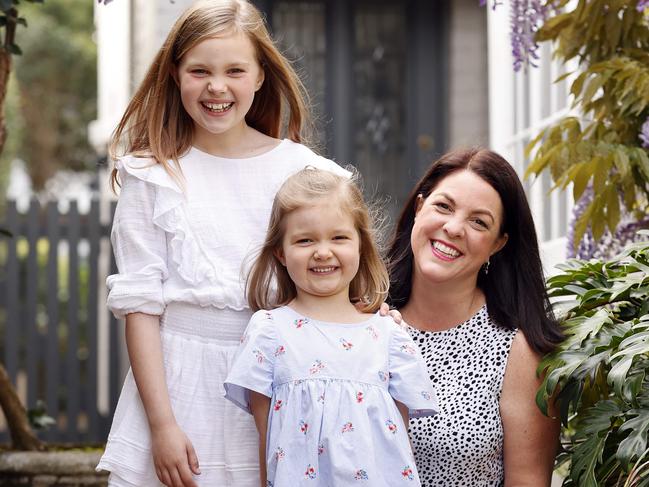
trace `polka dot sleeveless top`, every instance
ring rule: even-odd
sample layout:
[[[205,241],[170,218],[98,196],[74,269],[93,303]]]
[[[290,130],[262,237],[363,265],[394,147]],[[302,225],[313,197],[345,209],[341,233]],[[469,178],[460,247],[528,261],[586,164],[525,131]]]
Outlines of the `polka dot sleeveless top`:
[[[506,329],[495,324],[490,318],[485,305],[469,320],[451,329],[438,332],[422,331],[409,327],[409,332],[419,347],[427,365],[431,380],[437,392],[440,410],[436,416],[411,419],[409,431],[415,453],[416,462],[423,487],[495,487],[504,485],[503,454],[503,431],[499,408],[499,402],[505,369],[512,341],[516,331]]]

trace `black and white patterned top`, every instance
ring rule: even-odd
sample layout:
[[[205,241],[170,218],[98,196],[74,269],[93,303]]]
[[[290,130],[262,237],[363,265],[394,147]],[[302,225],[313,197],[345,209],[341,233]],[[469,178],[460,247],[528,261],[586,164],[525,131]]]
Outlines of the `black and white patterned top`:
[[[499,403],[505,369],[515,331],[498,326],[490,318],[485,305],[469,320],[451,329],[437,332],[423,331],[408,327],[413,340],[419,346],[438,396],[440,411],[436,416],[411,419],[409,432],[415,453],[416,462],[423,487],[492,487],[504,485],[503,451],[503,430],[499,407]]]

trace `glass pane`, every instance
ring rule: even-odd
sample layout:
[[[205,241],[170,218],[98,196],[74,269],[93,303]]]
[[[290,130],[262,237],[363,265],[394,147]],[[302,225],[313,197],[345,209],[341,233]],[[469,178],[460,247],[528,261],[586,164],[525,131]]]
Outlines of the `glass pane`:
[[[406,128],[406,34],[406,15],[404,7],[400,2],[384,3],[360,3],[356,5],[354,20],[355,31],[353,113],[355,131],[353,135],[354,149],[354,163],[364,177],[367,194],[392,195],[392,207],[401,198],[402,186],[407,179],[408,165],[405,160],[407,135]]]
[[[281,50],[293,64],[304,84],[310,97],[312,112],[314,118],[315,132],[310,145],[314,145],[318,150],[323,151],[325,147],[325,121],[323,116],[325,99],[325,54],[326,46],[325,23],[325,9],[323,3],[317,2],[304,2],[283,1],[274,3],[272,15],[273,30],[274,36]]]

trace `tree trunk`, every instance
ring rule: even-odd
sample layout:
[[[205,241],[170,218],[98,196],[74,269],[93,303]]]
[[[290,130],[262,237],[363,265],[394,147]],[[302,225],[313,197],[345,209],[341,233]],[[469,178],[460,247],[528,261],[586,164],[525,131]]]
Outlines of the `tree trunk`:
[[[0,405],[7,421],[12,441],[13,448],[20,450],[40,450],[44,449],[43,443],[36,437],[29,424],[27,414],[4,367],[0,363]],[[16,25],[18,14],[15,8],[11,8],[6,14],[6,19],[4,45],[0,47],[0,152],[1,154],[7,137],[4,112],[4,105],[11,68],[11,54],[9,50],[13,45]]]
[[[11,67],[11,53],[10,49],[13,47],[18,16],[18,12],[14,7],[5,12],[6,18],[4,42],[2,48],[0,48],[0,154],[1,154],[7,137],[4,112],[4,106]]]
[[[16,393],[12,383],[4,367],[0,363],[0,403],[8,424],[12,441],[12,448],[19,450],[43,450],[45,445],[35,436],[29,424],[26,411]]]

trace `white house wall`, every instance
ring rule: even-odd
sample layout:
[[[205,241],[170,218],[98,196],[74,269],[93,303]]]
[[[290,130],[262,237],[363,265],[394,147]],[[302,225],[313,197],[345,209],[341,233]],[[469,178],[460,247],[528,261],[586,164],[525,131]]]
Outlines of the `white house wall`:
[[[544,267],[547,273],[553,273],[556,265],[566,259],[566,238],[572,206],[572,199],[567,192],[558,190],[550,191],[553,185],[547,172],[539,177],[524,179],[524,174],[530,159],[524,156],[524,148],[541,130],[570,112],[567,81],[557,84],[552,82],[568,68],[551,59],[552,49],[549,44],[542,44],[539,50],[540,58],[537,62],[538,67],[532,67],[515,73],[512,68],[512,59],[509,37],[509,3],[504,3],[494,9],[488,8],[489,110],[490,146],[510,161],[523,181],[535,221]]]

